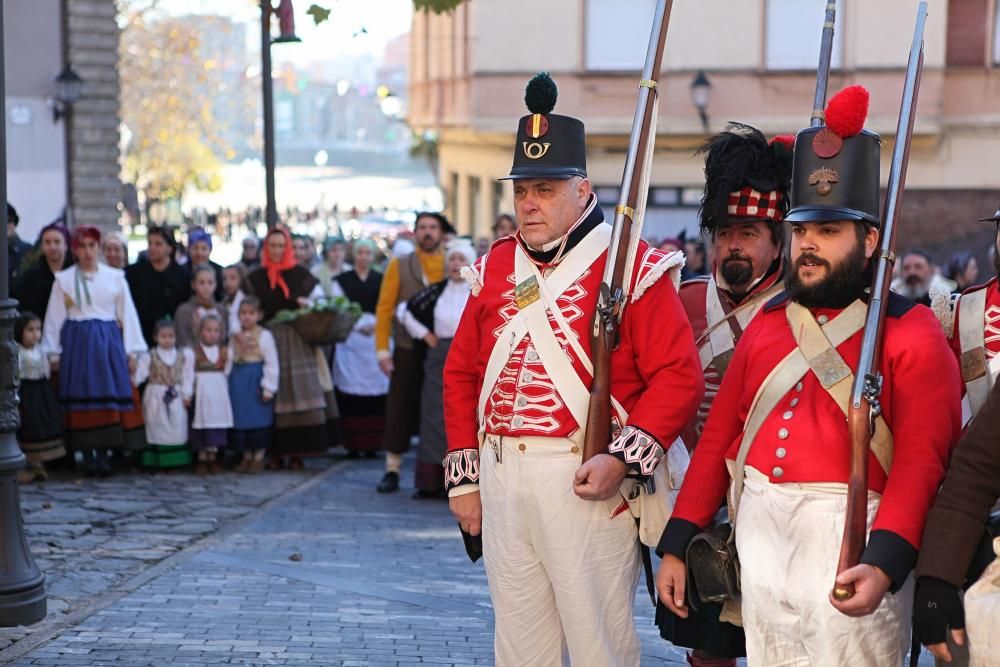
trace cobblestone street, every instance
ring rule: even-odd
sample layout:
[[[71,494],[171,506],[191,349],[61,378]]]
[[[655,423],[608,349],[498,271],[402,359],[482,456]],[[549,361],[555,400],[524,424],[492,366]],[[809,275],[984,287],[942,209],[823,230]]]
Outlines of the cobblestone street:
[[[228,532],[225,526],[306,478],[289,473],[203,479],[176,475],[172,491],[162,478],[128,477],[80,485],[51,485],[25,491],[25,506],[36,556],[49,577],[50,608],[62,608],[22,641],[28,644],[57,629],[57,634],[26,653],[15,644],[0,655],[17,666],[184,665],[319,665],[492,664],[492,615],[482,565],[469,563],[444,501],[412,501],[406,488],[393,496],[380,496],[373,491],[381,469],[381,461],[339,463]],[[650,603],[641,589],[636,604],[644,648],[644,664],[681,664],[681,653],[661,641],[652,625]],[[176,555],[139,577],[139,584],[78,623],[63,623],[70,613],[171,553]],[[55,508],[40,509],[43,502],[67,504],[57,522]],[[90,527],[83,514],[93,512],[100,525]],[[177,554],[206,533],[214,534]],[[412,480],[412,471],[405,469],[403,481]]]

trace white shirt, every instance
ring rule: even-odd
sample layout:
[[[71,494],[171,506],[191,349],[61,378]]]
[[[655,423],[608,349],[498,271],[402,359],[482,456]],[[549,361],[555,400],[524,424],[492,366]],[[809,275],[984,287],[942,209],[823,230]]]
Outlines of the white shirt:
[[[94,320],[117,322],[122,329],[124,347],[127,354],[144,352],[148,349],[143,337],[139,320],[123,270],[99,264],[94,272],[84,272],[82,284],[77,285],[78,264],[55,274],[44,322],[43,347],[48,354],[61,355],[60,333],[65,320],[79,321]]]
[[[262,328],[258,341],[263,360],[263,369],[260,388],[274,395],[277,393],[280,375],[280,367],[275,340],[271,332]],[[230,338],[225,372],[228,377],[236,358],[236,350],[234,342],[235,333]],[[242,331],[238,328],[234,332]]]
[[[449,280],[434,307],[434,335],[440,339],[449,339],[454,337],[467,301],[470,295],[470,288],[464,280],[458,281]],[[397,307],[397,318],[414,339],[420,340],[428,333],[428,329],[416,319],[412,313],[408,310],[406,302],[401,302]]]

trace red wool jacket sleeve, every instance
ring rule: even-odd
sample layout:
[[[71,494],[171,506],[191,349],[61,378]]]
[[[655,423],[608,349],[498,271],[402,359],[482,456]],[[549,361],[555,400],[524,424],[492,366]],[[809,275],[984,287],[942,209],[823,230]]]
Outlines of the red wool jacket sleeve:
[[[612,392],[629,413],[627,424],[652,436],[665,452],[695,415],[704,390],[704,381],[691,327],[677,292],[668,276],[664,276],[653,284],[634,302],[627,306],[621,329],[622,337],[620,346],[612,355]],[[641,477],[644,472],[612,445],[611,453],[626,461]]]

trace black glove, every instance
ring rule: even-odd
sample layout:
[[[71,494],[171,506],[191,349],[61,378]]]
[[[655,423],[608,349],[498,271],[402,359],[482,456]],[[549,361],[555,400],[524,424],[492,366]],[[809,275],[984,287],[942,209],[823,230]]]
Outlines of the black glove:
[[[965,628],[964,609],[959,589],[948,582],[932,577],[920,577],[917,582],[913,617],[913,630],[922,645],[932,645],[946,642],[947,629],[961,629]]]

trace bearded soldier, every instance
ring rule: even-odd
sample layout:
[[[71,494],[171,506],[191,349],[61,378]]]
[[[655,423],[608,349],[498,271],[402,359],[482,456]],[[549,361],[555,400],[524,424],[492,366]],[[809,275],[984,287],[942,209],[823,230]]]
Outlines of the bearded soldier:
[[[650,477],[685,424],[692,419],[701,396],[702,379],[692,334],[675,289],[683,257],[639,244],[629,281],[634,287],[611,360],[611,387],[617,431],[608,451],[581,464],[592,368],[590,344],[599,287],[612,236],[586,174],[584,125],[577,119],[552,113],[556,86],[545,74],[531,81],[524,97],[531,113],[519,120],[512,172],[518,231],[498,241],[465,272],[473,290],[449,352],[443,379],[449,453],[444,462],[451,509],[464,530],[475,536],[482,529],[483,554],[496,618],[495,652],[498,665],[560,666],[566,648],[573,665],[638,665],[641,651],[631,610],[640,569],[636,526],[619,491],[626,474],[642,480]]]
[[[700,213],[700,226],[713,248],[714,263],[712,275],[682,282],[679,295],[694,331],[705,378],[705,392],[695,420],[685,431],[684,439],[689,449],[695,446],[735,347],[745,328],[766,302],[782,290],[784,230],[782,221],[788,209],[788,192],[791,177],[793,136],[776,137],[770,143],[758,129],[734,122],[704,145],[706,182]],[[662,637],[680,646],[696,649],[688,658],[691,665],[735,666],[735,657],[745,655],[743,632],[738,626],[718,620],[722,606],[708,603],[687,619],[677,617],[660,604],[657,619]]]
[[[869,461],[868,540],[860,564],[837,575],[837,558],[844,529],[851,442],[845,417],[854,371],[858,364],[870,282],[879,238],[879,136],[862,128],[867,109],[868,91],[854,85],[829,101],[825,126],[802,129],[795,140],[790,212],[785,219],[791,230],[790,261],[783,293],[768,303],[739,340],[659,548],[664,553],[657,586],[664,603],[677,615],[687,616],[686,574],[699,563],[685,563],[686,545],[709,523],[726,495],[732,465],[735,543],[741,567],[742,615],[749,664],[882,665],[900,664],[908,648],[913,569],[924,521],[960,428],[959,371],[938,322],[929,309],[894,295],[889,297],[880,370],[884,381]],[[839,586],[855,585],[853,597],[836,601],[830,592],[835,576]]]

